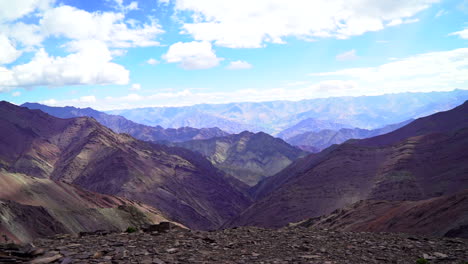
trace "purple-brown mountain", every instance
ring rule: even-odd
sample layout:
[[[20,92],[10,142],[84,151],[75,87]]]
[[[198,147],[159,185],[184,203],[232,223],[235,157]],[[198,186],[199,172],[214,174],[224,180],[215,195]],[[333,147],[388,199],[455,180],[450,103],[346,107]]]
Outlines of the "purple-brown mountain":
[[[86,117],[91,117],[95,119],[100,123],[118,133],[126,133],[138,139],[148,141],[158,141],[179,142],[200,139],[206,139],[228,135],[229,134],[216,127],[212,128],[201,128],[199,129],[190,127],[172,128],[165,129],[160,126],[149,126],[136,123],[121,116],[108,114],[89,108],[61,107],[52,107],[35,103],[26,103],[21,106],[31,109],[38,109],[53,116],[61,118]]]
[[[243,182],[251,186],[255,185],[262,179],[274,175],[289,165],[294,161],[304,156],[308,153],[290,145],[281,139],[273,137],[263,132],[255,133],[244,131],[244,132],[223,137],[214,138],[203,140],[195,140],[173,144],[196,152],[201,154],[211,161],[213,165]]]
[[[240,215],[225,226],[253,225],[271,227],[277,227],[309,218],[328,214],[335,210],[363,200],[408,201],[420,201],[442,196],[450,196],[468,189],[468,125],[468,101],[452,110],[417,119],[411,123],[390,133],[372,138],[352,141],[336,146],[331,147],[317,154],[313,154],[297,161],[279,173],[264,180],[255,187],[254,194],[257,201]],[[468,212],[462,211],[450,219],[445,215],[446,222],[433,223],[430,228],[445,230],[447,234],[468,225]],[[457,210],[463,207],[448,207]],[[466,203],[466,198],[460,201]]]
[[[371,130],[356,128],[342,128],[338,130],[327,129],[316,131],[311,131],[296,135],[286,139],[285,140],[289,143],[295,146],[298,146],[302,149],[310,149],[316,152],[320,151],[332,145],[336,144],[340,144],[350,139],[360,139],[373,137],[391,132],[413,121],[413,119],[400,123],[396,124],[388,125],[382,128]]]
[[[241,185],[233,185],[234,180],[211,165],[212,164],[200,155],[184,149],[168,147],[138,140],[126,134],[118,134],[100,124],[94,119],[87,117],[64,119],[53,117],[38,110],[31,110],[0,101],[0,166],[9,173],[22,174],[38,178],[60,181],[80,186],[88,190],[110,195],[116,195],[143,202],[156,208],[170,219],[181,223],[191,228],[206,229],[216,228],[248,206],[250,201],[241,190]]]

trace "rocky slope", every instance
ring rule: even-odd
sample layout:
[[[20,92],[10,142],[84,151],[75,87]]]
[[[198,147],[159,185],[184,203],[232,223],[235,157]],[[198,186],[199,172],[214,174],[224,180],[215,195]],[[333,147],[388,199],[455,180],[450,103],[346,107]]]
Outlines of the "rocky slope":
[[[468,238],[468,193],[468,189],[453,195],[447,195],[439,197],[416,201],[363,200],[342,209],[338,209],[328,215],[306,220],[297,225],[305,227],[325,228],[330,230],[372,232],[395,232],[417,234],[435,236],[443,236]]]
[[[334,144],[340,144],[350,139],[360,139],[373,137],[391,132],[413,121],[412,119],[396,124],[388,125],[382,128],[372,130],[356,128],[342,128],[338,130],[326,129],[318,131],[311,131],[296,135],[289,138],[285,139],[288,143],[295,146],[299,146],[303,149],[306,148],[310,148],[314,149],[318,152]]]
[[[88,190],[111,195],[117,195],[143,202],[157,208],[171,219],[192,228],[209,229],[217,227],[249,205],[250,201],[237,186],[233,186],[227,176],[212,166],[210,162],[199,155],[187,150],[163,146],[137,140],[125,134],[116,134],[93,119],[85,117],[70,119],[61,119],[50,116],[38,110],[31,110],[0,101],[0,166],[11,172],[22,173],[30,176],[62,181],[80,186]]]
[[[468,188],[468,116],[468,101],[462,105],[452,110],[416,120],[408,125],[388,134],[368,139],[354,141],[329,148],[320,153],[311,155],[294,163],[280,173],[265,180],[253,189],[258,200],[238,217],[225,226],[254,225],[269,227],[277,227],[309,218],[327,214],[338,208],[342,208],[358,201],[368,199],[394,201],[409,200],[414,201],[427,199],[444,195],[451,195]]]
[[[235,177],[248,185],[253,186],[262,179],[273,175],[277,173],[299,158],[304,157],[307,153],[286,143],[282,140],[271,136],[263,132],[255,133],[245,131],[238,134],[204,140],[196,140],[179,143],[174,144],[174,145],[198,152],[209,159],[214,166]]]
[[[81,232],[89,232],[102,229],[120,231],[132,226],[141,226],[158,223],[167,220],[160,212],[151,207],[122,198],[90,192],[69,184],[61,182],[55,182],[49,179],[31,177],[23,174],[10,173],[0,168],[0,242],[5,242],[6,237],[9,241],[22,242],[30,241],[36,238],[65,233],[74,234]]]
[[[63,118],[86,117],[91,117],[95,119],[100,123],[118,133],[126,133],[138,139],[148,141],[158,141],[179,142],[198,139],[206,139],[214,137],[225,136],[229,134],[216,127],[210,128],[201,128],[199,129],[186,126],[178,128],[169,128],[165,129],[157,124],[154,126],[150,126],[139,124],[117,115],[112,115],[89,108],[61,107],[52,107],[35,103],[26,103],[21,106],[31,109],[37,109],[56,117]]]
[[[315,229],[299,228],[285,228],[277,230],[269,230],[254,228],[240,228],[213,232],[195,232],[176,230],[163,233],[156,232],[148,233],[116,233],[104,235],[94,235],[77,237],[63,236],[39,240],[34,243],[37,247],[0,246],[0,260],[25,261],[34,257],[33,263],[140,263],[145,264],[156,263],[160,264],[167,263],[273,263],[281,264],[292,263],[322,263],[326,264],[371,263],[464,263],[468,258],[468,245],[467,240],[456,238],[439,238],[400,234],[339,232]],[[41,248],[43,254],[35,257],[30,255],[41,253]]]

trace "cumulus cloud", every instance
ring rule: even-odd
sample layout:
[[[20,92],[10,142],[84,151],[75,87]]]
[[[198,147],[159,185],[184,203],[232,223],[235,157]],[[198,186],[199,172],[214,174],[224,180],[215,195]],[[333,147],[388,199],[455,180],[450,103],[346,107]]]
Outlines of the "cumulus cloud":
[[[237,60],[238,61],[233,61],[225,68],[232,70],[250,69],[253,67],[251,64],[245,61]]]
[[[33,12],[37,10],[44,10],[50,6],[56,0],[15,0],[13,1],[0,1],[0,22],[5,21],[12,21],[22,17]]]
[[[233,48],[255,48],[262,47],[267,43],[284,43],[284,39],[291,36],[306,39],[322,38],[326,37],[345,38],[363,34],[367,32],[381,30],[387,26],[415,22],[415,15],[441,0],[384,0],[380,1],[364,0],[258,0],[254,1],[246,0],[233,1],[229,0],[174,0],[176,10],[182,14],[179,18],[183,20],[183,33],[190,34],[198,41],[213,41],[216,45]]]
[[[17,50],[15,46],[13,44],[5,35],[1,34],[0,35],[0,65],[3,64],[7,64],[15,61],[22,53],[21,51]]]
[[[336,56],[336,60],[341,61],[353,60],[358,58],[357,54],[356,56],[356,52],[353,48],[353,50],[347,51],[343,53],[339,54]]]
[[[21,92],[17,91],[15,92],[13,92],[12,95],[13,97],[17,97],[21,96]]]
[[[74,7],[63,5],[46,11],[40,21],[41,28],[47,36],[60,36],[76,40],[83,40],[90,39],[103,41],[111,47],[123,48],[136,47],[158,46],[159,42],[155,40],[156,36],[164,32],[156,21],[152,21],[151,24],[136,25],[132,27],[125,23],[125,16],[123,13],[105,12],[97,12],[91,13]]]
[[[69,44],[67,48],[72,53],[63,57],[58,57],[50,56],[44,49],[40,49],[35,55],[30,62],[14,66],[10,69],[0,67],[0,91],[9,90],[16,87],[24,87],[29,88],[37,86],[56,86],[75,85],[98,84],[118,84],[123,85],[128,83],[129,79],[129,72],[122,66],[115,63],[111,62],[112,58],[111,53],[105,44],[99,41],[88,40],[90,41],[77,41]]]
[[[465,29],[457,32],[454,32],[448,35],[453,35],[458,36],[463,39],[468,39],[468,28]]]
[[[181,68],[189,70],[198,69],[206,69],[215,67],[219,65],[219,62],[223,60],[223,58],[218,58],[215,53],[210,42],[203,42],[193,41],[191,42],[185,42],[187,43],[179,42],[174,44],[170,46],[166,54],[163,55],[162,58],[169,63],[178,63]]]

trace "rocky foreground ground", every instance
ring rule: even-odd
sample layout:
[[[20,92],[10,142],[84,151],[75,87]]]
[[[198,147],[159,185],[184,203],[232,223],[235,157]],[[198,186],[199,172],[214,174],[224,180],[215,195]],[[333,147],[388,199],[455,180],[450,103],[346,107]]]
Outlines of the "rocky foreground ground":
[[[293,227],[274,230],[261,229],[248,227],[211,232],[192,231],[176,228],[169,231],[140,231],[132,233],[105,233],[85,234],[78,236],[63,235],[45,239],[40,239],[31,244],[22,246],[8,245],[0,245],[0,263],[114,263],[243,263],[454,263],[461,264],[468,263],[468,240],[456,238],[429,238],[405,234],[341,232]]]

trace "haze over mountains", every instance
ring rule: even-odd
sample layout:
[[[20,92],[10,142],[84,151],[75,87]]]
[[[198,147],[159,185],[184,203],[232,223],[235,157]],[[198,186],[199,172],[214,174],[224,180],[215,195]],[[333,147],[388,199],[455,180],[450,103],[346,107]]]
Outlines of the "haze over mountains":
[[[250,103],[204,104],[182,107],[158,107],[108,111],[108,113],[119,115],[138,123],[153,126],[159,125],[164,127],[173,128],[188,126],[196,128],[217,127],[229,133],[239,133],[245,130],[253,132],[262,131],[274,135],[307,119],[321,120],[343,125],[349,127],[354,127],[366,129],[374,129],[416,118],[429,115],[439,111],[447,110],[461,104],[468,99],[468,90],[455,90],[448,92],[413,93],[390,94],[377,96],[345,97],[337,97],[296,101],[281,101]]]
[[[175,129],[172,128],[166,129],[158,125],[153,127],[136,123],[116,115],[111,115],[89,108],[84,109],[72,107],[52,107],[35,103],[26,103],[21,105],[30,109],[38,109],[53,116],[61,118],[86,117],[92,117],[100,123],[118,133],[126,133],[138,139],[148,141],[163,141],[178,142],[196,139],[205,139],[213,137],[224,136],[229,134],[217,128],[205,128],[197,129],[189,127],[182,127]]]
[[[278,227],[307,218],[320,216],[362,200],[407,201],[421,201],[445,195],[448,201],[453,201],[449,196],[465,191],[468,187],[468,102],[454,109],[418,119],[407,125],[390,133],[367,139],[356,140],[326,149],[319,154],[311,155],[294,163],[276,175],[266,179],[255,187],[254,197],[258,200],[239,216],[225,226],[254,225],[268,227]],[[461,198],[462,206],[444,207],[451,212],[431,211],[433,219],[439,219],[431,224],[430,228],[442,230],[446,233],[457,232],[461,235],[468,236],[466,207],[467,199]],[[386,206],[390,209],[402,205]],[[363,208],[360,204],[354,208]],[[393,231],[399,229],[386,228]],[[466,196],[466,192],[459,195]],[[409,229],[410,223],[405,230]]]

